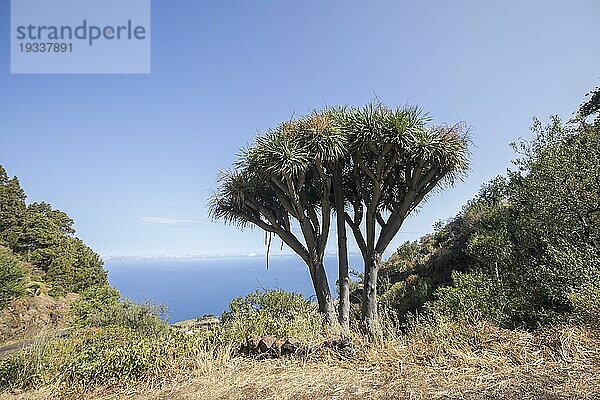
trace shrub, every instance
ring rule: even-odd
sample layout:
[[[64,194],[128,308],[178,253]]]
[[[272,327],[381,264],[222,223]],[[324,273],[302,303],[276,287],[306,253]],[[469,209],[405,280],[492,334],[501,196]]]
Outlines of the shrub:
[[[166,367],[169,361],[176,356],[177,347],[168,345],[169,337],[162,337],[157,339],[139,335],[135,331],[117,327],[111,327],[95,333],[93,332],[85,334],[82,340],[75,341],[69,359],[61,367],[64,382],[83,385],[104,384],[113,384],[121,382],[131,382],[149,378],[153,370],[160,370]]]
[[[140,305],[125,299],[121,299],[120,294],[117,290],[107,285],[93,286],[83,291],[80,296],[71,306],[71,311],[76,318],[75,325],[82,327],[98,327],[115,326],[128,328],[146,335],[155,335],[169,328],[163,319],[165,310],[164,306],[159,306],[149,303]]]
[[[590,284],[583,287],[579,292],[571,294],[570,298],[573,304],[574,311],[573,315],[576,322],[588,325],[591,327],[598,328],[600,327],[600,286],[597,284]]]
[[[188,335],[174,331],[166,331],[159,335],[147,336],[129,328],[112,326],[104,328],[87,328],[79,329],[67,338],[55,338],[43,340],[32,346],[0,360],[0,391],[8,389],[25,389],[47,385],[59,386],[66,390],[75,391],[95,385],[128,384],[144,381],[163,381],[183,373],[193,368],[202,368],[208,365],[216,366],[216,359],[223,361],[227,359],[228,347],[217,349],[203,335]]]
[[[513,327],[534,328],[580,318],[582,304],[592,301],[587,287],[597,281],[600,258],[600,195],[597,177],[600,172],[598,161],[600,132],[597,128],[573,123],[563,124],[556,116],[546,128],[536,119],[532,128],[535,136],[531,141],[522,141],[514,146],[522,158],[513,161],[519,169],[509,172],[506,178],[498,177],[482,187],[478,195],[465,206],[462,212],[435,233],[420,239],[417,250],[412,243],[405,244],[392,259],[398,266],[415,265],[410,272],[428,278],[431,287],[454,285],[437,291],[439,300],[431,305],[436,312],[460,319],[471,319],[479,316]],[[405,280],[406,276],[381,268],[383,285]],[[386,300],[393,302],[404,296],[405,288],[399,285],[393,287]],[[449,306],[447,312],[442,309],[443,305]],[[416,258],[423,251],[424,257]]]
[[[271,335],[282,338],[292,337],[309,340],[321,334],[322,323],[316,305],[306,300],[300,294],[290,293],[280,290],[264,290],[251,293],[244,297],[235,298],[230,304],[228,310],[222,316],[224,335],[233,340],[242,341],[251,336]]]
[[[5,389],[25,389],[50,383],[53,376],[57,376],[59,367],[66,357],[68,350],[61,346],[64,342],[55,338],[53,339],[43,339],[37,342],[35,345],[0,359],[0,392]]]
[[[25,293],[24,270],[20,267],[16,258],[4,252],[0,252],[0,309],[6,307],[10,301],[23,296]]]
[[[422,310],[423,306],[427,301],[429,297],[429,284],[428,279],[414,275],[409,275],[406,281],[397,282],[392,285],[389,290],[382,294],[380,301],[381,307],[391,312],[395,313],[400,320],[404,320],[407,313],[414,312]]]
[[[508,322],[507,309],[509,305],[500,281],[482,272],[463,273],[453,272],[452,276],[455,286],[438,288],[435,293],[436,300],[427,303],[426,307],[435,317],[448,318],[455,321],[462,321],[473,323],[482,320],[487,320],[502,324]]]

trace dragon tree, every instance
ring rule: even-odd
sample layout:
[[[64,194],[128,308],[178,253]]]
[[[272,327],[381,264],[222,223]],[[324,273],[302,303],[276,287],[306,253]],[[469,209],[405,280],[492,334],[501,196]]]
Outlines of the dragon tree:
[[[222,173],[220,187],[211,202],[211,213],[213,217],[243,227],[250,224],[258,227],[270,234],[275,234],[307,263],[321,314],[326,324],[333,328],[336,324],[335,310],[323,262],[330,228],[332,208],[331,199],[332,178],[327,172],[326,166],[343,156],[345,151],[345,136],[331,121],[331,117],[316,113],[309,116],[286,122],[257,139],[240,157],[233,172]]]
[[[440,127],[430,126],[430,119],[416,107],[390,109],[380,104],[372,104],[362,108],[340,108],[330,110],[347,140],[347,154],[343,180],[345,200],[349,206],[344,215],[357,243],[364,261],[364,283],[362,303],[362,329],[371,338],[378,330],[377,292],[377,278],[382,255],[407,218],[432,191],[452,184],[465,173],[468,167],[468,141],[464,125],[460,124],[450,127]]]

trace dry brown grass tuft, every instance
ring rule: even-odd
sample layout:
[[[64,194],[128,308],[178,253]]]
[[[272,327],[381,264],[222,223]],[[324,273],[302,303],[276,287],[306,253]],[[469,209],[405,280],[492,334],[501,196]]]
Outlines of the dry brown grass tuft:
[[[170,382],[159,387],[139,386],[132,388],[98,388],[91,392],[62,397],[85,399],[128,399],[137,400],[182,399],[392,399],[600,399],[600,334],[583,328],[567,326],[548,329],[534,334],[503,329],[484,324],[468,327],[452,324],[444,324],[435,328],[415,328],[409,335],[368,347],[357,341],[358,355],[352,359],[344,360],[331,353],[323,353],[314,359],[284,359],[256,360],[239,357],[231,358],[224,352],[215,359],[200,359],[197,366],[188,365]],[[18,395],[3,395],[0,399],[24,399],[31,400],[57,398],[58,394],[47,388]]]

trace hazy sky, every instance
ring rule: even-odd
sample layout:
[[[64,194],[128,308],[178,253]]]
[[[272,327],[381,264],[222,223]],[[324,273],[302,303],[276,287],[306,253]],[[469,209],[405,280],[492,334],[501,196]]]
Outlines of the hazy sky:
[[[454,215],[485,181],[505,171],[513,155],[507,144],[520,136],[527,138],[532,115],[545,119],[552,113],[568,118],[582,101],[586,92],[600,83],[600,1],[345,1],[178,1],[156,0],[152,2],[152,73],[148,75],[11,75],[9,65],[9,0],[0,0],[0,162],[10,174],[18,176],[31,201],[47,201],[75,218],[78,235],[100,254],[118,256],[263,253],[263,237],[259,230],[244,231],[208,221],[206,206],[219,170],[228,166],[240,149],[258,133],[293,115],[326,105],[361,105],[377,97],[389,105],[419,104],[428,111],[436,123],[467,122],[473,135],[472,170],[467,181],[431,199],[404,227],[389,249],[431,230],[433,222]]]

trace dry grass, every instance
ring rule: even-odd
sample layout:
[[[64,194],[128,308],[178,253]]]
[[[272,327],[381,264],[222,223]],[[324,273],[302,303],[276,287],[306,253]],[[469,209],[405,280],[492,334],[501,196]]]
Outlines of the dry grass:
[[[416,328],[409,336],[370,346],[361,346],[357,356],[350,360],[343,360],[330,353],[322,354],[318,358],[259,360],[229,356],[227,352],[220,352],[214,357],[200,357],[195,364],[183,366],[175,379],[158,387],[149,385],[126,388],[102,387],[83,394],[59,394],[51,387],[21,394],[0,395],[0,399],[22,399],[33,400],[66,397],[81,399],[130,399],[134,400],[185,399],[455,399],[600,399],[600,335],[589,330],[577,327],[557,327],[534,334],[507,330],[483,324],[468,329],[457,325],[446,324],[433,330],[426,328]]]

